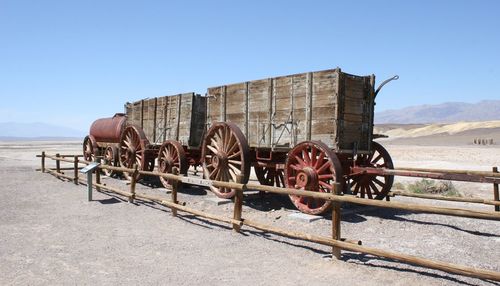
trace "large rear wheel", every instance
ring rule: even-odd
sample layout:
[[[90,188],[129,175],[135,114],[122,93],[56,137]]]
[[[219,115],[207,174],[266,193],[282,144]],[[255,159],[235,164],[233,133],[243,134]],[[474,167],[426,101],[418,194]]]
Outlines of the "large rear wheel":
[[[274,166],[267,166],[266,163],[256,162],[254,165],[254,170],[257,178],[260,184],[263,185],[273,186],[280,187],[285,187],[284,170],[275,168]]]
[[[351,177],[350,180],[351,190],[354,195],[357,195],[362,198],[376,199],[380,200],[386,197],[392,187],[394,179],[394,175],[392,175],[359,174]],[[372,153],[367,155],[358,155],[355,161],[355,165],[361,167],[383,168],[390,169],[394,169],[394,166],[391,157],[385,148],[377,142],[372,142]]]
[[[119,163],[118,158],[118,148],[115,146],[109,146],[105,149],[103,159],[103,165],[113,166],[114,167],[118,166]],[[108,176],[112,176],[118,173],[115,170],[103,169],[104,174]]]
[[[94,162],[98,154],[98,150],[97,143],[93,136],[89,135],[84,138],[83,145],[83,157],[85,161],[87,161]]]
[[[333,183],[340,183],[342,176],[342,167],[335,153],[323,143],[318,141],[307,141],[298,144],[293,149],[289,151],[285,166],[285,182],[288,188],[292,188],[314,192],[332,193],[334,188]],[[328,210],[331,206],[331,201],[304,196],[290,195],[291,201],[301,212],[314,215],[322,214]]]
[[[183,147],[178,141],[168,140],[163,143],[160,148],[158,156],[158,171],[162,173],[172,173],[173,168],[176,167],[181,175],[186,175],[189,167],[186,157],[186,155]],[[172,181],[160,176],[160,181],[165,188],[172,189]]]
[[[247,183],[250,173],[250,160],[248,143],[245,137],[241,131],[235,124],[228,122],[214,123],[207,133],[202,145],[202,165],[205,177],[207,179],[219,181],[236,182],[238,177],[241,177],[241,183]],[[218,197],[225,198],[230,198],[234,196],[236,191],[230,188],[220,188],[211,186],[211,191],[215,193]]]
[[[119,150],[119,157],[121,166],[127,168],[132,169],[136,163],[139,170],[145,170],[150,171],[154,165],[154,157],[153,159],[148,156],[146,149],[150,144],[141,128],[133,125],[131,125],[126,127],[121,136]],[[124,172],[123,174],[126,178],[130,180],[133,175],[128,172]]]

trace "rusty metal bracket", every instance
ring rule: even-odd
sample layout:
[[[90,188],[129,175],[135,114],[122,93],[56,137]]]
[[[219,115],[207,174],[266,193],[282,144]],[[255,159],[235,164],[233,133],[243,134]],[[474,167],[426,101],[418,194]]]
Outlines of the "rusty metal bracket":
[[[390,82],[391,81],[400,79],[399,78],[399,76],[397,75],[394,76],[382,82],[376,90],[374,94],[374,99],[375,99],[377,95],[383,86]]]

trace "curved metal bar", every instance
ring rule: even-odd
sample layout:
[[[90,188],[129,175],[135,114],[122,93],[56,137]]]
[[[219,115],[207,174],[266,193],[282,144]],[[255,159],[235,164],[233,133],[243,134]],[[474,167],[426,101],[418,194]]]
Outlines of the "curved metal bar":
[[[397,75],[394,76],[382,82],[376,90],[374,94],[374,98],[376,98],[377,95],[383,86],[390,82],[391,81],[400,79],[399,78],[399,76]]]

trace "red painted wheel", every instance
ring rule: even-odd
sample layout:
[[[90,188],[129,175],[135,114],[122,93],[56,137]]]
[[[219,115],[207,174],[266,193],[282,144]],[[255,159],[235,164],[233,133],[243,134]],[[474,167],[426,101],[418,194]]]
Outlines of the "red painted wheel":
[[[280,169],[276,169],[275,167],[260,166],[258,162],[254,164],[254,170],[260,184],[264,185],[280,187],[285,187],[284,170]]]
[[[103,160],[102,164],[105,165],[114,166],[118,166],[118,148],[114,146],[109,146],[104,150]],[[104,174],[108,176],[111,176],[118,173],[116,171],[105,169],[103,169]]]
[[[180,143],[176,141],[168,140],[163,143],[160,148],[158,156],[158,168],[159,172],[164,173],[172,173],[172,169],[176,166],[181,174],[186,175],[189,166],[187,161],[185,152],[183,147]],[[172,182],[166,178],[160,177],[161,182],[165,188],[171,189],[172,185]]]
[[[154,159],[155,158],[151,159],[146,152],[146,149],[149,144],[149,142],[146,138],[142,128],[132,125],[126,127],[121,136],[119,148],[119,160],[122,167],[129,168],[133,168],[136,163],[139,170],[144,170],[151,171],[154,166]],[[129,180],[132,178],[130,173],[124,171],[123,175]]]
[[[230,182],[236,182],[237,176],[241,176],[242,183],[247,183],[250,173],[250,167],[249,148],[245,137],[239,128],[234,124],[227,121],[222,123],[215,123],[208,131],[202,145],[202,165],[204,173],[206,179]],[[225,198],[232,198],[235,194],[235,190],[228,188],[218,188],[211,185],[211,189],[218,197]]]
[[[380,200],[386,197],[392,186],[394,179],[394,175],[379,176],[371,174],[359,174],[351,177],[351,189],[354,195],[357,195],[362,198],[376,199]],[[372,142],[372,154],[368,155],[358,155],[355,161],[355,166],[394,169],[394,166],[391,157],[384,147],[376,142]]]
[[[83,145],[83,157],[85,161],[91,161],[91,162],[95,161],[96,155],[98,155],[98,150],[97,143],[93,136],[89,135],[84,138]]]
[[[299,144],[289,151],[285,166],[285,181],[288,188],[292,188],[316,192],[331,193],[333,190],[333,182],[341,182],[342,174],[342,167],[335,153],[325,144],[318,141],[307,141]],[[328,210],[332,202],[303,196],[290,195],[291,201],[301,212],[314,215],[321,214]]]

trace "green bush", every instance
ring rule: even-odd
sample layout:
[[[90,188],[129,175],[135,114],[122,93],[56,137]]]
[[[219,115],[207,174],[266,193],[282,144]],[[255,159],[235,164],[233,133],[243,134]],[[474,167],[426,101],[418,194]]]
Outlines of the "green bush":
[[[455,197],[460,197],[461,195],[455,187],[452,182],[448,181],[439,181],[437,182],[433,180],[426,179],[422,179],[422,180],[409,184],[407,189],[411,192],[415,193],[439,195]]]

